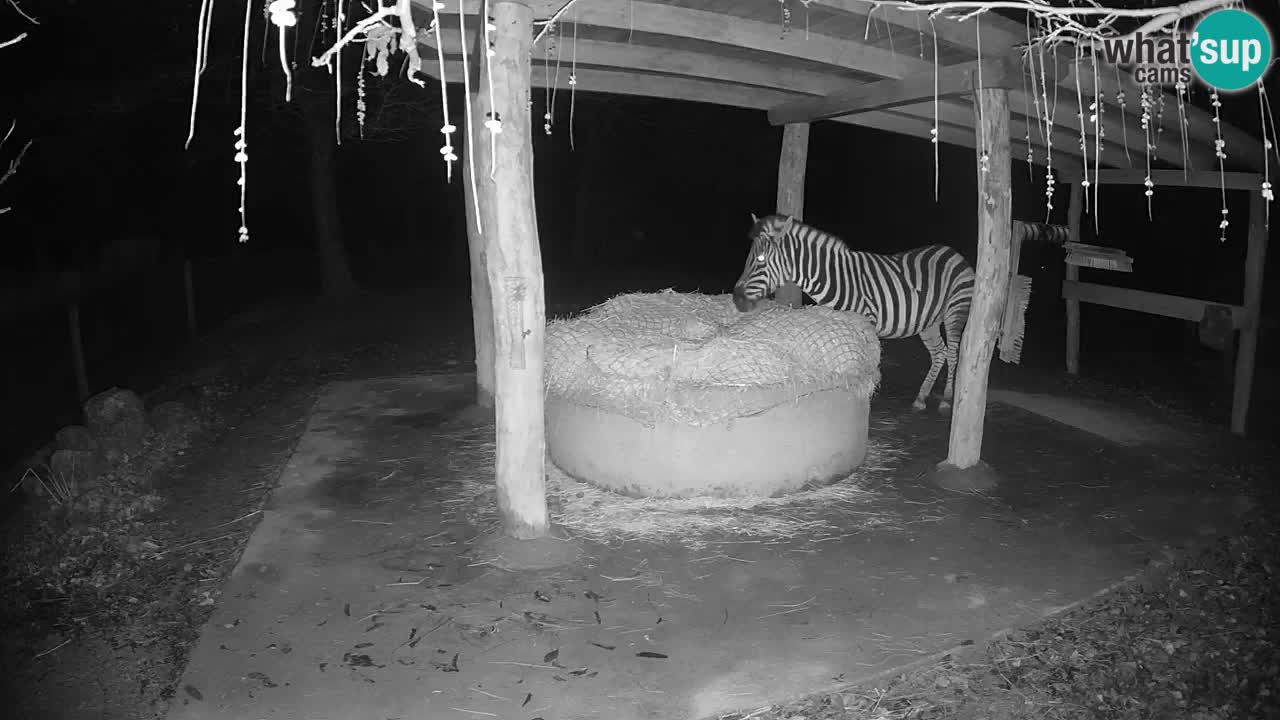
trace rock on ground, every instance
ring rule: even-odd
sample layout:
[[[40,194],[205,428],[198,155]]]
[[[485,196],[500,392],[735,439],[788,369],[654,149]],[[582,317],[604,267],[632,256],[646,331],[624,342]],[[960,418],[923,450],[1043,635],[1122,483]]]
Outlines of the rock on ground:
[[[109,457],[118,454],[127,456],[137,452],[141,447],[150,428],[143,402],[136,393],[126,389],[112,388],[90,398],[84,405],[86,424]]]

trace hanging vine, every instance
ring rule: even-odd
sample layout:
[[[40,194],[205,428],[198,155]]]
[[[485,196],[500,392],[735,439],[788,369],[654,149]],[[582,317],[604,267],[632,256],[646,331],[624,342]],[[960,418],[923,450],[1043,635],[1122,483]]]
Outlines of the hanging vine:
[[[929,134],[934,148],[934,194],[939,197],[938,147],[941,129],[937,79],[940,62],[936,18],[957,22],[973,21],[981,57],[981,14],[995,10],[1025,11],[1028,42],[1023,55],[1024,115],[1035,109],[1037,132],[1044,146],[1046,212],[1052,213],[1056,182],[1053,161],[1055,119],[1060,85],[1055,80],[1050,100],[1049,55],[1053,55],[1053,78],[1058,78],[1059,46],[1065,43],[1074,47],[1076,95],[1084,189],[1093,189],[1092,207],[1096,215],[1099,196],[1097,186],[1106,134],[1105,95],[1099,80],[1097,53],[1103,40],[1134,40],[1139,32],[1148,36],[1179,31],[1182,21],[1216,9],[1237,5],[1239,0],[1186,0],[1157,7],[1106,7],[1100,2],[1064,5],[1048,0],[946,0],[926,4],[912,0],[850,0],[868,6],[865,36],[880,13],[887,27],[891,53],[894,45],[892,24],[902,24],[903,12],[927,12],[933,41],[934,121]],[[372,62],[378,76],[388,75],[390,56],[403,51],[405,78],[424,87],[411,0],[380,0],[364,6],[368,15],[351,25],[340,0],[335,1],[332,45],[312,59],[312,66],[327,66],[338,86],[335,131],[341,126],[343,68],[340,50],[354,43],[365,43],[357,78],[356,118],[362,137],[367,116],[365,67]],[[489,0],[480,0],[482,45],[486,54],[480,88],[472,89],[465,39],[462,60],[464,91],[486,93],[489,101],[483,122],[491,144],[491,178],[496,170],[497,135],[502,129],[502,118],[495,105],[492,71],[494,23]],[[552,133],[563,51],[562,18],[578,1],[567,0],[546,20],[536,20],[535,44],[547,37],[544,67],[547,95],[543,132]],[[440,20],[444,2],[430,0],[431,21],[426,31],[434,41],[442,110],[440,153],[450,180],[457,155],[451,138],[457,129],[450,120],[445,59]],[[1166,96],[1149,85],[1142,85],[1141,112],[1146,173],[1144,183],[1150,218],[1154,185],[1151,173],[1152,159],[1159,160]],[[292,100],[293,76],[286,49],[287,30],[297,25],[296,0],[260,0],[275,31],[280,67],[285,76],[285,99]],[[194,137],[201,77],[206,68],[214,0],[202,0],[198,16],[193,89],[187,143]],[[241,67],[241,110],[234,158],[240,166],[240,241],[248,240],[245,188],[247,180],[247,61]],[[1223,193],[1222,238],[1229,223],[1225,194],[1226,143],[1220,123],[1220,99],[1215,91],[1212,96],[1216,132],[1215,149]],[[1187,84],[1178,81],[1173,97],[1177,104],[1179,136],[1184,168],[1190,153]],[[570,146],[574,143],[573,124],[579,73],[577,58],[578,21],[575,17],[568,84],[570,91]],[[1275,150],[1276,135],[1264,86],[1257,84],[1265,152]],[[1121,137],[1126,159],[1131,158],[1127,127],[1127,98],[1117,70],[1114,99],[1119,108]],[[786,0],[778,0],[783,31],[792,29],[793,9]],[[1080,63],[1088,56],[1093,83],[1087,103]],[[242,51],[246,58],[253,0],[246,2]],[[1261,191],[1268,204],[1273,200],[1267,157]],[[1029,122],[1024,129],[1028,164],[1034,164],[1035,154]],[[979,168],[986,170],[990,152],[979,146]],[[808,38],[810,0],[800,0],[805,12],[805,31]],[[1092,174],[1090,168],[1088,126],[1093,125]],[[465,38],[464,6],[458,2],[459,23]],[[468,138],[472,131],[471,106],[465,109]],[[1117,22],[1130,22],[1127,34],[1116,30]],[[923,27],[917,16],[917,34],[924,39]],[[982,65],[978,65],[978,84],[982,84]],[[634,8],[627,13],[634,26]],[[556,69],[550,72],[553,52]],[[923,41],[918,51],[924,57]]]

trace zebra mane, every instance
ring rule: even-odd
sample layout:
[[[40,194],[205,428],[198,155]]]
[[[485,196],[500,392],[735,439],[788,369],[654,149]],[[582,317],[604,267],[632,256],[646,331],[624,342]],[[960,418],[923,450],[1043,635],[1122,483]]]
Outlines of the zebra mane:
[[[856,252],[845,239],[834,233],[821,229],[797,219],[792,218],[793,226],[789,236],[799,242],[813,245],[819,247],[831,248],[848,252]]]

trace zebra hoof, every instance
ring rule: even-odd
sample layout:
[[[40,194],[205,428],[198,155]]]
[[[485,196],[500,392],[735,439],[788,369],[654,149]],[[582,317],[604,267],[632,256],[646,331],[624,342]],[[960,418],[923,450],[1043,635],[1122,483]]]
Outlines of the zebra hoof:
[[[944,416],[951,416],[952,407],[950,402],[945,400],[940,400],[938,407],[938,413]]]
[[[912,407],[913,411],[920,412],[926,410],[926,405],[924,401],[917,400],[912,403]]]

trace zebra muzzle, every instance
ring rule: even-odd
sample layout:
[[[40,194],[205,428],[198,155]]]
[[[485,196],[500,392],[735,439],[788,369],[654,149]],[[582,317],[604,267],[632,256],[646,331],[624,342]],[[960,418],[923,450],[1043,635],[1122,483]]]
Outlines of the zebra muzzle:
[[[760,299],[752,299],[747,296],[745,286],[739,284],[734,287],[733,294],[733,301],[736,308],[741,312],[748,312],[755,308]]]

